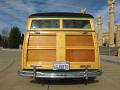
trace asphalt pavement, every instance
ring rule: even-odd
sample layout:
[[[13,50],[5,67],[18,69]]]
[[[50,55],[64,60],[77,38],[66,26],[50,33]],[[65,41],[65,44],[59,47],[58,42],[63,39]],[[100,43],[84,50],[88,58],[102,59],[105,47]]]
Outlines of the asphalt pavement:
[[[97,79],[93,81],[93,80],[88,81],[87,85],[84,80],[80,79],[81,80],[39,80],[35,81],[31,78],[26,77],[22,77],[17,74],[17,71],[20,70],[21,62],[21,50],[16,50],[4,49],[0,48],[0,90],[120,90],[120,64],[112,62],[106,61],[107,60],[120,60],[118,57],[110,56],[101,56],[101,63],[102,67],[101,67],[103,71],[103,75],[99,77],[97,77]]]

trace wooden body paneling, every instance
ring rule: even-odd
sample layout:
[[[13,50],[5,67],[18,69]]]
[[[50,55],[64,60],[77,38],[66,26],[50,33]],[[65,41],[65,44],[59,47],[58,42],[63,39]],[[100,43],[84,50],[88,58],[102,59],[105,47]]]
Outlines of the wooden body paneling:
[[[30,38],[29,41],[29,46],[56,46],[56,36],[54,35],[37,35],[35,36],[33,35],[28,38]]]
[[[67,50],[66,56],[66,60],[72,62],[94,62],[95,60],[95,55],[94,50]]]
[[[53,67],[53,62],[56,61],[69,61],[70,63],[70,69],[84,69],[79,66],[82,65],[89,65],[91,66],[90,69],[99,69],[100,67],[99,49],[98,47],[96,35],[94,31],[95,31],[93,19],[89,19],[91,24],[91,28],[87,29],[83,28],[82,29],[76,28],[78,29],[70,28],[63,28],[62,18],[55,18],[55,20],[59,19],[60,21],[60,27],[55,29],[56,28],[46,28],[40,29],[42,28],[32,29],[30,28],[32,20],[38,20],[34,18],[30,18],[28,24],[28,31],[25,37],[24,42],[23,50],[22,67],[24,69],[32,69],[31,65],[35,64],[39,65],[39,62],[43,66],[36,69],[46,69],[51,70]],[[73,21],[74,19],[79,20],[79,18],[71,18]],[[66,20],[70,19],[70,18],[64,18],[64,20]],[[46,19],[54,19],[52,18],[43,18]],[[40,19],[44,19],[42,18],[37,18]],[[83,19],[86,20],[86,18]],[[37,30],[37,34],[36,32]],[[88,33],[85,33],[86,32]]]
[[[55,35],[57,35],[56,38],[57,38],[56,42],[57,40],[56,47],[56,61],[65,61],[66,59],[66,52],[65,47],[66,49],[65,36],[65,32],[59,32]]]
[[[46,34],[42,35],[41,34],[37,35],[33,35],[29,36],[29,41],[28,48],[29,46],[28,55],[28,61],[60,61],[58,60],[62,61],[79,62],[91,62],[95,61],[95,56],[94,49],[88,48],[91,46],[93,46],[93,40],[92,35],[70,35],[70,32],[67,36],[65,32],[57,32],[56,35],[50,35]],[[87,47],[86,48],[86,49],[83,48]],[[55,48],[52,48],[53,47]]]
[[[93,46],[93,40],[92,35],[67,35],[66,38],[66,46]]]
[[[42,50],[36,49],[38,50],[28,50],[28,62],[31,61],[55,61],[56,59],[56,51],[54,50]]]
[[[45,34],[47,35],[40,35],[42,34],[35,35],[33,34],[29,36],[29,39],[28,50],[29,48],[28,53],[28,62],[31,61],[45,61],[43,62],[48,61],[55,61],[56,59],[56,35],[49,35]]]

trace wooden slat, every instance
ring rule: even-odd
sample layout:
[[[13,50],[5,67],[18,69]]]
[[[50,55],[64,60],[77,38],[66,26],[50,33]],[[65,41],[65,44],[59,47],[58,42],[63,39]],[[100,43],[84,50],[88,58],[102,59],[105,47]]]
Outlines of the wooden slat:
[[[56,34],[57,33],[53,32],[48,31],[50,32],[47,32],[43,31],[45,32],[37,31],[31,31],[30,34],[32,36],[41,36],[39,35],[43,36],[47,36],[45,35],[50,36],[56,36]]]
[[[90,32],[66,32],[66,35],[80,35],[84,36],[88,35],[89,36],[93,34]]]
[[[35,50],[39,49],[37,50],[42,49],[44,49],[42,50],[47,49],[56,49],[56,47],[54,46],[30,46],[28,47],[29,51],[31,49],[37,49]]]
[[[93,42],[92,35],[85,35],[87,36],[79,35],[67,35],[66,38],[66,46],[93,46]]]
[[[28,61],[55,61],[56,59],[56,55],[55,57],[56,53],[56,50],[28,50]]]
[[[91,62],[95,61],[95,57],[94,50],[67,50],[66,55],[66,60],[72,62]]]
[[[56,44],[56,36],[55,35],[47,36],[48,35],[44,36],[38,35],[40,36],[30,36],[29,42],[29,46],[55,46]]]
[[[56,60],[59,61],[60,60],[61,61],[65,61],[66,60],[66,56],[65,43],[65,33],[63,32],[59,32],[58,34],[57,32],[56,41],[57,39],[56,44]]]
[[[90,50],[94,49],[94,46],[67,46],[66,49],[71,49],[69,50],[73,49],[77,49],[80,50],[78,49],[86,50]]]
[[[23,45],[22,54],[22,67],[23,69],[26,65],[27,61],[27,50],[29,38],[29,33],[27,32],[26,31],[25,36]]]

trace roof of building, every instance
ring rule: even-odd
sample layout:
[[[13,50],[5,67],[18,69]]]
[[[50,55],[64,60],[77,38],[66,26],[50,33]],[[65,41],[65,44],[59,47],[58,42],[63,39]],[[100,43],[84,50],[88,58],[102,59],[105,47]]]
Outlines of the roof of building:
[[[79,13],[65,12],[47,12],[45,13],[36,13],[29,16],[29,18],[33,18],[42,17],[80,17],[91,18],[95,18],[93,16],[89,14]]]

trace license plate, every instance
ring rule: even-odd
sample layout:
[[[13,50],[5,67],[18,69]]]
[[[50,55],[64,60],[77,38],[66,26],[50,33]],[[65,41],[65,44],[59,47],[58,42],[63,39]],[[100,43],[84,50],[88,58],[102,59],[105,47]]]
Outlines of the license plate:
[[[53,65],[53,70],[69,70],[69,62],[54,62]]]

